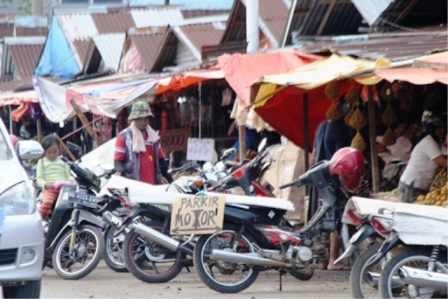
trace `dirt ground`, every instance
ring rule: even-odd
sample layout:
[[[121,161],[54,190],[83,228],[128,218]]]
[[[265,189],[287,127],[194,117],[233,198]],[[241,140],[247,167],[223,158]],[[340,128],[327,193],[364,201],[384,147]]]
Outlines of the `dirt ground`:
[[[313,278],[308,281],[299,281],[289,275],[283,276],[283,290],[279,292],[279,278],[278,273],[274,271],[262,272],[255,283],[249,288],[239,294],[221,294],[214,291],[205,286],[192,268],[190,274],[184,269],[177,277],[168,283],[160,284],[149,284],[142,282],[134,277],[129,273],[115,273],[102,261],[92,273],[80,280],[76,281],[63,280],[51,269],[46,268],[43,274],[41,298],[233,298],[248,298],[252,299],[261,298],[350,298],[349,277],[350,271],[326,271],[316,270]]]

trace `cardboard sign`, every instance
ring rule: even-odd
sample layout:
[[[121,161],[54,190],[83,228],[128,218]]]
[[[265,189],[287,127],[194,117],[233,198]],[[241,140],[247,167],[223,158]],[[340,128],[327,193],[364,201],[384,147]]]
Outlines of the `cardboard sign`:
[[[164,152],[168,154],[175,151],[185,151],[187,148],[187,141],[191,135],[191,131],[189,127],[186,128],[169,130],[165,131],[160,131],[159,134],[160,138],[160,142]]]
[[[213,159],[214,147],[214,140],[212,139],[204,139],[192,138],[188,138],[187,155],[187,160],[208,161],[212,161]]]
[[[197,235],[202,234],[210,234],[222,230],[225,204],[225,195],[214,195],[212,196],[184,196],[175,198],[172,211],[170,231],[171,234],[193,234]]]

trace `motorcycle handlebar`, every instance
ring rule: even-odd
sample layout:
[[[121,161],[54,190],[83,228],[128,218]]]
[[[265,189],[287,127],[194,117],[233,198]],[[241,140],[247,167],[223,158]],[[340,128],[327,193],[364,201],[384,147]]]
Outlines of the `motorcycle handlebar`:
[[[196,169],[196,165],[192,163],[188,163],[180,167],[171,169],[169,170],[168,171],[169,174],[173,174],[184,171],[191,169]]]

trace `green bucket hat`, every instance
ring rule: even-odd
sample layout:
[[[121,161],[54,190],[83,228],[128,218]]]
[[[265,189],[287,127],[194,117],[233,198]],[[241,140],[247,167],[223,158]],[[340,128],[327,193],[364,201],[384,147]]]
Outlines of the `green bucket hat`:
[[[139,101],[137,102],[135,102],[132,106],[131,112],[128,118],[130,120],[134,120],[140,118],[151,116],[153,116],[149,105],[147,102]]]

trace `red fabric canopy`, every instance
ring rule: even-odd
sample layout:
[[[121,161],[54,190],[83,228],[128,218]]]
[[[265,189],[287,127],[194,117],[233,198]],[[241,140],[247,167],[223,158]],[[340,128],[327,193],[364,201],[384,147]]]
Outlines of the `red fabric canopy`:
[[[218,65],[224,73],[226,80],[239,97],[240,101],[240,107],[248,106],[250,99],[250,87],[255,80],[262,76],[267,75],[286,73],[296,68],[322,58],[321,56],[300,53],[296,51],[288,50],[263,53],[258,53],[223,55],[218,58]]]
[[[397,80],[404,81],[417,85],[421,85],[430,84],[438,82],[448,85],[448,71],[444,69],[428,68],[427,67],[421,68],[414,68],[411,67],[407,68],[401,68],[378,70],[374,71],[374,74],[385,79],[390,82]]]
[[[332,102],[324,93],[325,85],[312,90],[305,90],[292,86],[288,86],[270,99],[262,106],[256,108],[255,111],[280,134],[283,135],[296,144],[303,148],[305,144],[303,117],[304,119],[303,97],[304,93],[308,93],[308,135],[309,141],[308,145],[311,150],[313,148],[315,132],[318,126],[325,118],[325,114]],[[350,80],[338,81],[340,88],[340,95],[346,93],[350,87],[355,85],[360,86],[358,83]]]

